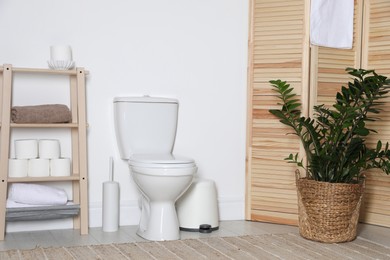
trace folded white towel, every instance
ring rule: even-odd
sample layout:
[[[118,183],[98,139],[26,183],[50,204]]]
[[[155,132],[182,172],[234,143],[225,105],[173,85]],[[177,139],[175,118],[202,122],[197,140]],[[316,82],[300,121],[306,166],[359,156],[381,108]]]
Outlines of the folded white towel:
[[[312,0],[311,3],[310,26],[310,38],[311,44],[316,45],[335,48],[349,49],[352,48],[353,38],[353,26],[354,4],[354,0]]]
[[[66,192],[62,189],[43,185],[36,184],[14,183],[10,187],[8,195],[9,200],[11,200],[17,203],[37,205],[65,205],[68,201]]]

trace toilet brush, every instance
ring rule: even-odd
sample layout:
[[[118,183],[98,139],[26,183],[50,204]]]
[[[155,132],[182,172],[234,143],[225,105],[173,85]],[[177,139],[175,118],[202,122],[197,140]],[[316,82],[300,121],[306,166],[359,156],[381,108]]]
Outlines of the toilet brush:
[[[103,232],[114,232],[118,230],[119,224],[119,183],[114,181],[113,171],[114,166],[112,157],[110,157],[109,166],[109,181],[103,182],[103,209],[102,220]]]

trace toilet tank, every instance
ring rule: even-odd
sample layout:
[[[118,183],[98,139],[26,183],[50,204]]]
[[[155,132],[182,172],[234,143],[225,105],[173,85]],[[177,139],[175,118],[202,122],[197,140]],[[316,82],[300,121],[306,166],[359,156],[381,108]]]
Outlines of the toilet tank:
[[[138,154],[145,153],[149,154],[156,153],[171,153],[173,149],[176,134],[178,110],[178,102],[176,99],[162,98],[145,96],[143,97],[114,97],[114,118],[116,137],[121,159],[128,159],[133,154]]]

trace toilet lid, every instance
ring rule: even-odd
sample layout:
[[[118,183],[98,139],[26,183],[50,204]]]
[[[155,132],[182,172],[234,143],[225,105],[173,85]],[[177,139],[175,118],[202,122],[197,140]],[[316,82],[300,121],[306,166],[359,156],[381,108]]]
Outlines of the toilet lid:
[[[130,166],[148,167],[175,168],[188,168],[196,166],[194,160],[190,158],[175,155],[171,154],[135,154],[130,157],[129,162]]]

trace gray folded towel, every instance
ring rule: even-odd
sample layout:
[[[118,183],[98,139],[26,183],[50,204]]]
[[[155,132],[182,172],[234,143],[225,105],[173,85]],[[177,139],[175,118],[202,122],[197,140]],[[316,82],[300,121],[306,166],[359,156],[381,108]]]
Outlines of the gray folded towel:
[[[66,123],[71,122],[72,119],[71,112],[66,105],[58,104],[45,104],[47,105],[27,106],[16,106],[12,107],[11,112],[11,118],[12,122],[17,123]]]

